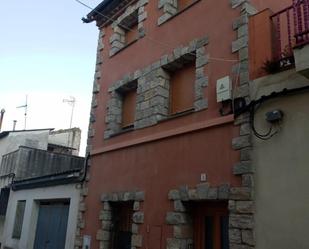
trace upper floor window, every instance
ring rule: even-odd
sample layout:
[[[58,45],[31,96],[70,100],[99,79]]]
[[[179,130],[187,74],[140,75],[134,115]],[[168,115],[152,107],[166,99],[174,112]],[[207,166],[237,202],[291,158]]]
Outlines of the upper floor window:
[[[194,95],[195,73],[195,63],[192,63],[180,69],[171,73],[170,76],[170,114],[175,114],[184,112],[190,110],[194,107],[194,101],[195,97]]]
[[[136,98],[137,94],[136,91],[136,87],[137,85],[133,83],[132,86],[132,88],[123,92],[122,93],[122,121],[121,125],[122,129],[127,129],[133,127],[134,127],[135,116]]]
[[[110,98],[107,104],[106,128],[104,134],[105,139],[120,133],[124,130],[132,130],[127,128],[140,129],[154,125],[161,121],[169,118],[181,113],[186,114],[192,111],[199,111],[207,109],[208,105],[205,88],[208,86],[208,78],[205,74],[204,68],[208,62],[208,57],[204,46],[208,43],[208,38],[204,37],[193,41],[188,46],[175,48],[172,54],[168,54],[163,56],[157,61],[143,69],[139,69],[133,73],[126,74],[123,78],[113,83],[109,88]]]
[[[111,48],[110,52],[110,56],[112,56],[124,48],[145,35],[144,22],[147,17],[147,13],[144,7],[148,2],[144,0],[139,0],[134,4],[128,7],[117,19],[117,20],[112,23],[113,33],[110,39]]]
[[[138,12],[136,9],[136,11],[126,18],[120,23],[120,26],[124,29],[125,35],[124,36],[125,44],[127,45],[135,41],[139,37],[138,34]]]
[[[163,10],[163,13],[158,20],[158,25],[160,25],[162,24],[171,18],[178,13],[186,9],[186,8],[199,1],[200,0],[174,0],[170,1],[159,1],[159,3],[158,7]]]

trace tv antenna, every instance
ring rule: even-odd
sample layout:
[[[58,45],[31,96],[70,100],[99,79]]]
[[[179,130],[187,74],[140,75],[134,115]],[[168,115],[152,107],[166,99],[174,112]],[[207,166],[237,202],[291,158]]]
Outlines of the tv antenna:
[[[24,108],[24,130],[26,130],[27,124],[27,120],[28,104],[28,95],[26,95],[26,97],[25,104],[17,107],[15,108]]]
[[[71,112],[70,124],[70,128],[72,128],[72,123],[74,111],[76,101],[75,97],[71,96],[70,97],[69,99],[63,99],[63,102],[68,104],[72,107]]]

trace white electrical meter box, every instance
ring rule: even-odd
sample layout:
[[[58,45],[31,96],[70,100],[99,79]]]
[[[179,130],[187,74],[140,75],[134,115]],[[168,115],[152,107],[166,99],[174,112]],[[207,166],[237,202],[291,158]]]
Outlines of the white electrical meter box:
[[[226,100],[230,100],[232,97],[232,84],[231,80],[229,76],[227,76],[218,80],[217,81],[216,91],[217,93],[217,102],[221,102]]]

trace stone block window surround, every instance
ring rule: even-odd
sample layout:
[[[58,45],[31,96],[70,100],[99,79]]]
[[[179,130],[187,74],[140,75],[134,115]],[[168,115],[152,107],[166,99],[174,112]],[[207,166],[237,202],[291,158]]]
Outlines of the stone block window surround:
[[[175,49],[172,54],[168,54],[163,56],[157,61],[143,69],[139,70],[127,75],[122,79],[116,82],[109,88],[110,98],[107,104],[106,129],[104,135],[105,140],[112,136],[123,132],[122,123],[123,99],[121,93],[123,88],[134,88],[137,81],[136,98],[136,104],[134,118],[134,129],[139,129],[157,124],[159,122],[167,119],[171,117],[170,106],[171,86],[171,79],[174,73],[190,66],[195,65],[195,71],[193,67],[193,80],[192,107],[191,111],[200,111],[208,108],[208,104],[207,99],[204,95],[204,88],[208,86],[208,79],[204,72],[204,68],[208,63],[208,56],[205,47],[208,43],[208,37],[194,40],[184,47],[182,46]]]
[[[158,22],[158,24],[159,26],[166,22],[175,16],[176,16],[189,8],[193,5],[200,1],[201,0],[159,0],[158,3],[158,8],[164,13],[159,17]]]
[[[102,225],[101,229],[97,233],[97,238],[100,242],[100,248],[105,249],[115,249],[128,248],[126,247],[121,247],[122,245],[118,243],[122,241],[131,244],[130,248],[141,248],[143,243],[143,237],[139,233],[139,226],[144,223],[144,214],[141,210],[141,205],[144,200],[145,196],[144,192],[140,191],[131,191],[129,192],[116,192],[112,193],[102,194],[101,199],[103,206],[102,210],[100,214],[100,220],[102,221]],[[123,237],[124,238],[120,238],[119,235]]]
[[[128,7],[122,15],[117,18],[117,20],[112,23],[113,34],[111,36],[109,40],[111,47],[109,54],[112,56],[119,52],[121,50],[133,43],[140,38],[146,35],[145,34],[144,22],[147,17],[147,13],[145,10],[145,6],[149,0],[139,0],[134,4]]]

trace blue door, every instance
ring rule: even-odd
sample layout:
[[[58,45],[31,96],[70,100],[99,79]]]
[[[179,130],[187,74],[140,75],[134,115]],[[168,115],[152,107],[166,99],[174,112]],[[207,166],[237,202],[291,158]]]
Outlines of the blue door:
[[[69,203],[41,203],[39,208],[39,212],[34,245],[34,249],[64,249],[65,247],[66,234],[68,218],[69,210]]]

